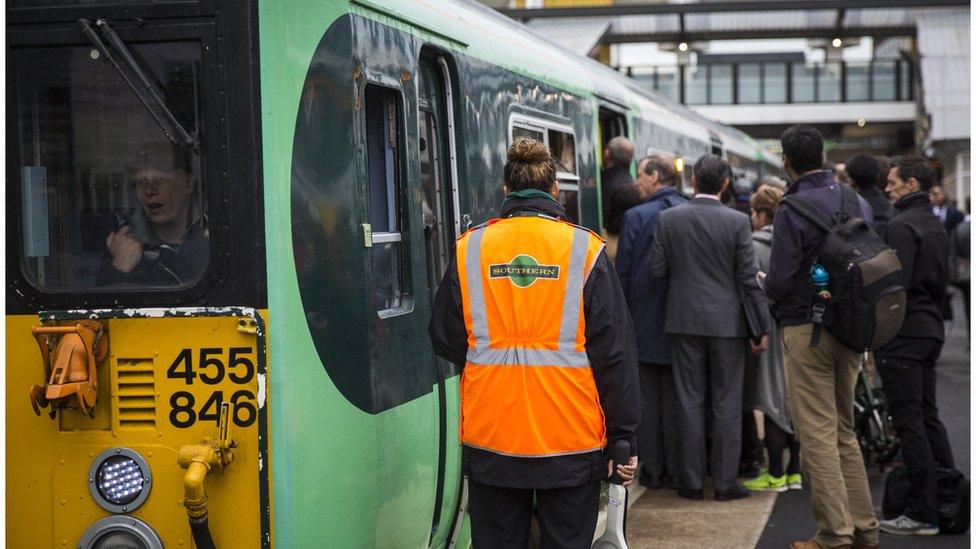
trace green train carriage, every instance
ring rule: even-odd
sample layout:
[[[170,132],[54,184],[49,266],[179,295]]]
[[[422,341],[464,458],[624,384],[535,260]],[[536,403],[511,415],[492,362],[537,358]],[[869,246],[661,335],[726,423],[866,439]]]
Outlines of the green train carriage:
[[[560,199],[580,223],[597,230],[601,224],[599,169],[602,145],[614,135],[631,135],[639,151],[675,154],[684,166],[738,135],[644,91],[616,72],[562,50],[476,3],[432,1],[104,2],[12,0],[7,7],[7,444],[7,546],[12,547],[179,547],[212,540],[220,547],[452,546],[466,543],[458,422],[459,369],[435,358],[425,335],[431,300],[456,238],[465,228],[494,216],[502,198],[501,173],[507,147],[515,135],[530,135],[547,143],[559,164]],[[173,186],[173,179],[132,180],[133,158],[171,148],[188,153],[180,173],[193,220],[204,228],[204,266],[190,276],[174,272],[172,280],[105,285],[99,281],[107,238],[141,210],[139,187]],[[109,476],[126,472],[122,491]]]

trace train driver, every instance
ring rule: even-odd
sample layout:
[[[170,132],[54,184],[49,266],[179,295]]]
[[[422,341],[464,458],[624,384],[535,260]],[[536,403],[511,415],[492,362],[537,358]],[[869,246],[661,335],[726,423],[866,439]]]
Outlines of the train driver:
[[[167,286],[188,284],[196,280],[205,268],[209,253],[209,239],[200,200],[194,200],[195,180],[192,169],[191,151],[165,143],[142,148],[135,155],[127,174],[140,206],[127,216],[119,215],[120,226],[106,237],[106,252],[103,256],[95,285],[120,284],[142,286]]]
[[[468,478],[473,547],[478,549],[528,546],[534,496],[536,498],[542,548],[590,548],[598,515],[600,484],[614,467],[605,450],[619,440],[630,441],[632,458],[616,468],[627,484],[633,481],[637,465],[636,433],[640,417],[635,336],[623,292],[600,237],[567,221],[566,211],[557,200],[556,167],[544,143],[520,137],[509,148],[503,173],[505,197],[499,217],[468,231],[458,239],[455,256],[438,289],[428,331],[437,354],[463,367],[461,389],[463,465]]]

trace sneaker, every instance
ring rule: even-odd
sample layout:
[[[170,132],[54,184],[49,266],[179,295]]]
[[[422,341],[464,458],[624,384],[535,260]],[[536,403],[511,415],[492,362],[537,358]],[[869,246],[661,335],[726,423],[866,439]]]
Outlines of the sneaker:
[[[787,475],[787,484],[789,489],[794,490],[802,490],[803,486],[802,475],[798,473],[796,474]]]
[[[939,534],[939,527],[938,523],[934,523],[928,524],[917,521],[903,514],[893,519],[880,521],[880,530],[886,533],[896,535],[906,535],[933,536]]]
[[[751,480],[743,482],[743,486],[749,490],[753,491],[782,493],[788,490],[786,474],[780,477],[773,477],[768,472],[764,472],[759,476]]]

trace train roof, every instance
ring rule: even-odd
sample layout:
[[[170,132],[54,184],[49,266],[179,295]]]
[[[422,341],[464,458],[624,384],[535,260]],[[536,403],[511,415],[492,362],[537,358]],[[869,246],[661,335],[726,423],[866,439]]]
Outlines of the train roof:
[[[391,0],[352,0],[353,4],[374,8],[435,32],[443,39],[469,54],[522,74],[527,74],[573,93],[594,95],[607,102],[639,111],[642,116],[670,130],[707,143],[716,135],[721,138],[723,145],[741,154],[748,148],[754,160],[766,159],[773,155],[760,153],[761,147],[742,132],[709,119],[683,105],[665,98],[643,87],[633,79],[594,60],[566,49],[538,35],[526,26],[474,0],[414,0],[399,2]],[[513,41],[513,34],[519,37]]]

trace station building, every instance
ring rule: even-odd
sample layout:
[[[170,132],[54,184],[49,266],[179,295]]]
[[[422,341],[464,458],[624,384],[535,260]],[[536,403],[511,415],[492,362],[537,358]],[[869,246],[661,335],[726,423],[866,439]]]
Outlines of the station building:
[[[816,126],[826,138],[828,161],[841,162],[856,152],[889,156],[920,152],[935,162],[949,197],[964,209],[970,188],[970,3],[960,0],[888,0],[800,0],[787,3],[750,1],[668,3],[626,0],[484,0],[486,4],[522,21],[535,32],[564,47],[611,65],[667,99],[683,104],[716,121],[737,127],[773,150],[779,150],[778,136],[790,125],[800,123]]]

